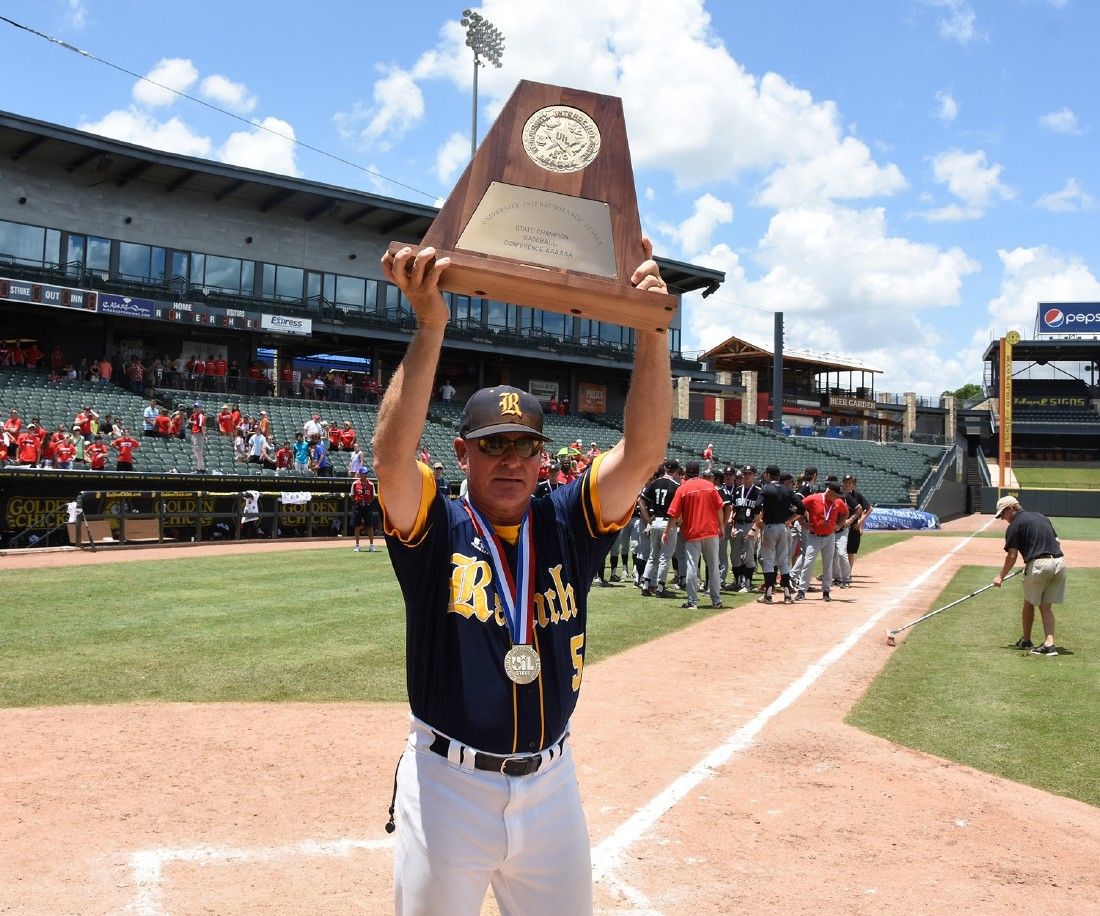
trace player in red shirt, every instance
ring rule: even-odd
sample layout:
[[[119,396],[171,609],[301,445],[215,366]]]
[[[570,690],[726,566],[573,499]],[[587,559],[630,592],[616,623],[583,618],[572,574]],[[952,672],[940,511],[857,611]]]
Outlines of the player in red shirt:
[[[33,466],[38,462],[40,454],[40,440],[37,434],[37,430],[34,424],[30,424],[17,438],[17,447],[16,464]]]
[[[697,606],[700,558],[706,560],[708,589],[713,608],[722,608],[720,589],[721,581],[718,548],[720,533],[728,523],[729,508],[724,506],[721,496],[712,479],[702,476],[699,462],[692,460],[685,465],[685,480],[676,491],[668,508],[669,525],[662,536],[662,543],[666,544],[678,527],[684,540],[687,564],[686,581],[687,599],[681,607],[694,610]]]
[[[123,429],[123,435],[111,442],[111,448],[118,450],[118,459],[116,465],[116,471],[133,471],[133,451],[141,447],[140,441],[132,437],[127,429]]]
[[[831,591],[836,528],[838,523],[848,514],[847,504],[841,493],[841,486],[834,481],[827,483],[825,491],[805,496],[802,501],[806,519],[804,524],[803,543],[804,558],[801,569],[801,578],[795,600],[804,600],[810,584],[815,560],[820,554],[823,565],[822,588],[822,601],[831,601]]]
[[[357,443],[357,433],[350,421],[344,421],[344,428],[339,431],[340,447],[346,451],[351,452]]]
[[[108,446],[104,443],[102,435],[96,435],[93,443],[88,446],[85,451],[85,458],[88,463],[91,470],[105,470],[106,458],[109,451]]]

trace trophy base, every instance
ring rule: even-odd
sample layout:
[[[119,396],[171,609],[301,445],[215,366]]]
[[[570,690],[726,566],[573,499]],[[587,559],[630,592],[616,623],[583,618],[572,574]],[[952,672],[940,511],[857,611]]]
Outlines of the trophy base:
[[[452,262],[440,278],[440,289],[461,295],[473,296],[606,322],[645,331],[666,332],[679,304],[679,298],[670,294],[639,290],[622,282],[555,268],[549,268],[463,251],[437,250],[437,257],[448,257]],[[407,247],[417,254],[423,246],[394,242],[388,248],[393,255]]]

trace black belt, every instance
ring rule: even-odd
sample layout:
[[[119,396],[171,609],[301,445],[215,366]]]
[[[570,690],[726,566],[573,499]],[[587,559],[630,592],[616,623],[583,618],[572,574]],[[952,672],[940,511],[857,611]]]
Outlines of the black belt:
[[[473,756],[473,764],[476,769],[485,771],[496,772],[511,776],[524,776],[533,774],[539,769],[544,759],[542,754],[514,756],[500,756],[474,750],[458,743],[454,742],[459,747],[460,763],[467,752]],[[452,741],[446,737],[434,732],[435,738],[429,749],[436,754],[448,759]],[[555,751],[561,755],[568,733],[558,742],[549,748],[550,760],[554,757]]]
[[[1027,562],[1030,562],[1039,559],[1057,558],[1061,558],[1064,556],[1062,554],[1058,554],[1044,553],[1033,557]]]

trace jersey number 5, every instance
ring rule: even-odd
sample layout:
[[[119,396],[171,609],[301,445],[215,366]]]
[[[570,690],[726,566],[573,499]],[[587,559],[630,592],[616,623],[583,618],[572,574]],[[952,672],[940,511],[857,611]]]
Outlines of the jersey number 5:
[[[575,692],[579,691],[582,679],[582,675],[584,660],[582,649],[583,651],[585,636],[583,633],[575,636],[570,639],[570,648],[573,665],[575,672],[572,678],[572,688]]]

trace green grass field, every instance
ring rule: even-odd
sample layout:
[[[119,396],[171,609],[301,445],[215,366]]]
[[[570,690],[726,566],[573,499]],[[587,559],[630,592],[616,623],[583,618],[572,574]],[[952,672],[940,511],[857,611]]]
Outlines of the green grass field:
[[[1051,516],[1050,520],[1061,540],[1100,540],[1100,519],[1080,517],[1055,517]],[[977,537],[1004,539],[1006,524],[1000,520],[996,520],[983,532],[976,534]],[[959,532],[937,531],[922,531],[915,534],[921,537],[960,537]],[[868,542],[865,536],[864,543]]]
[[[1022,596],[1018,578],[914,627],[846,721],[881,737],[1010,779],[1100,806],[1100,730],[1097,726],[1097,704],[1100,693],[1100,621],[1090,597],[1100,594],[1100,570],[1071,570],[1066,604],[1055,607],[1060,656],[1047,659],[1009,648],[1019,635],[1019,614]],[[938,608],[989,583],[996,569],[965,566],[933,604]],[[1033,634],[1041,639],[1039,620]]]
[[[1100,468],[1084,468],[1053,465],[1045,467],[1014,467],[1013,470],[1021,488],[1041,488],[1073,490],[1078,489],[1100,489]]]
[[[223,558],[191,558],[183,550],[177,559],[0,573],[0,586],[10,610],[0,616],[0,707],[157,701],[404,701],[404,609],[386,554],[353,554],[346,546],[335,549],[234,555],[230,547]],[[680,609],[680,599],[641,599],[636,588],[617,585],[591,591],[586,657],[589,664],[688,625],[710,614],[705,602],[698,612]],[[866,554],[910,536],[907,532],[867,537],[863,549]],[[727,607],[752,602],[755,595],[723,595]]]

